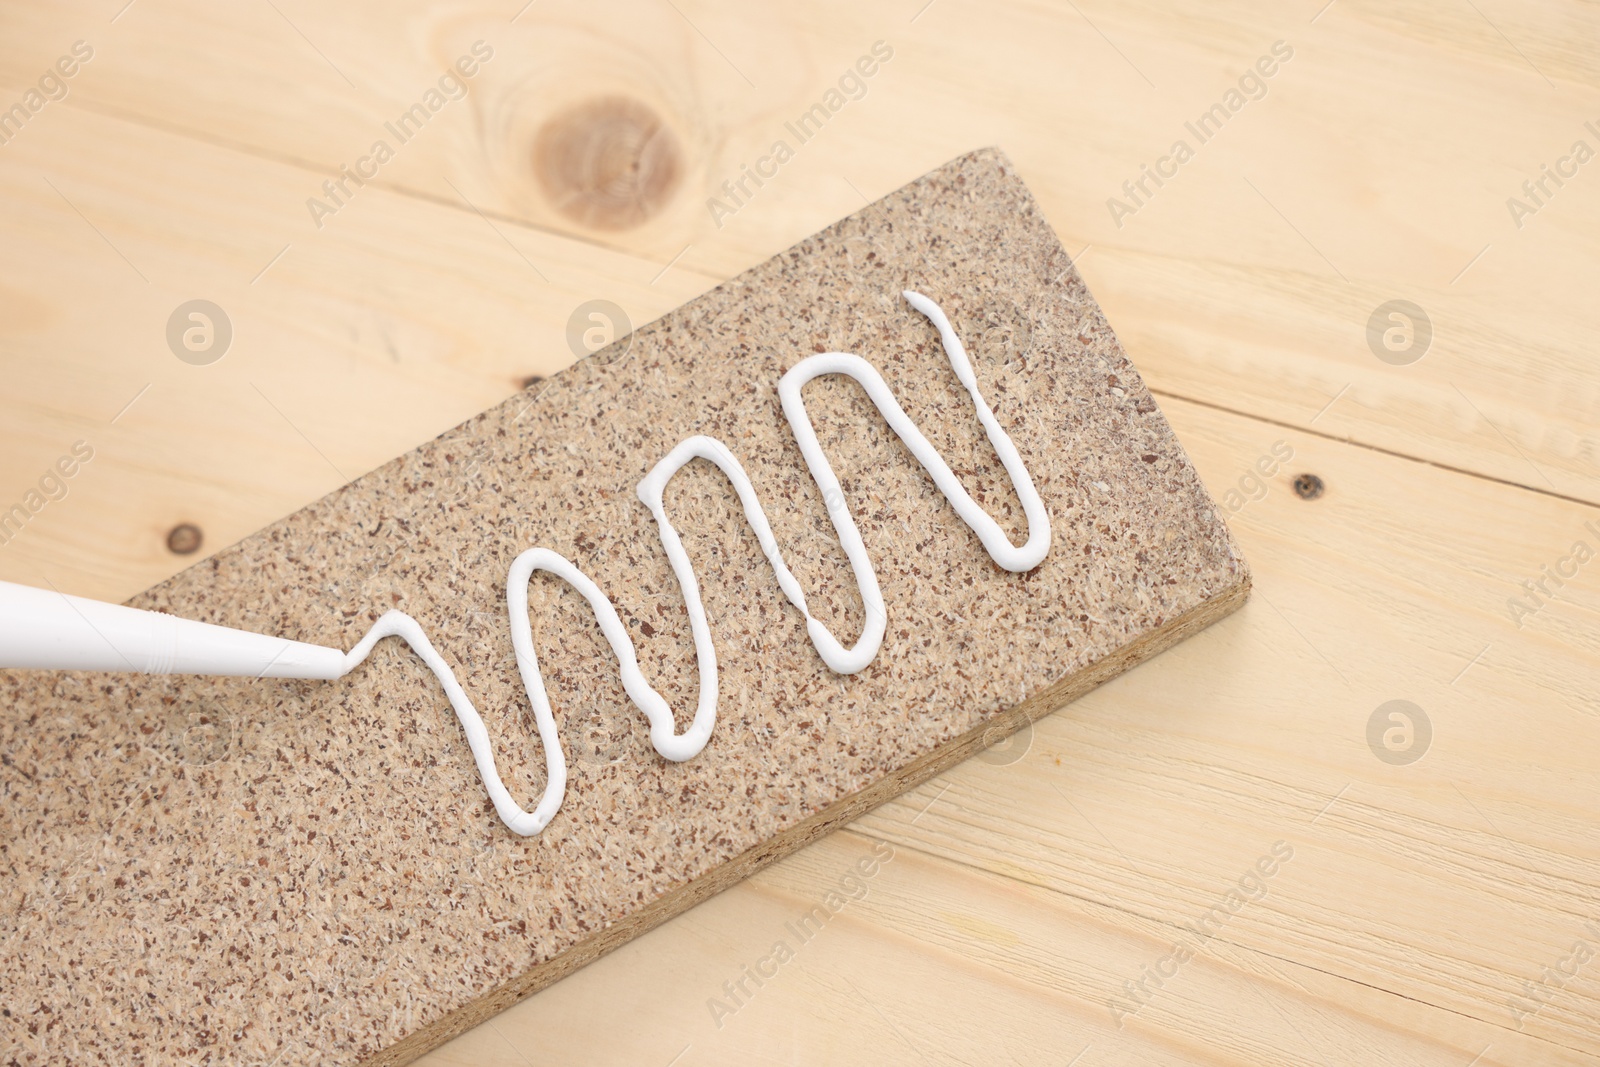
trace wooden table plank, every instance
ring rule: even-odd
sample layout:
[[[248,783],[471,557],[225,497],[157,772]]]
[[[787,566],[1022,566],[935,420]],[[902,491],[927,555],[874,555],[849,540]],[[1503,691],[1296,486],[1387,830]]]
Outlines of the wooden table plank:
[[[573,0],[525,8],[279,4],[221,17],[196,0],[144,0],[113,22],[87,1],[64,8],[27,6],[4,13],[0,82],[21,87],[79,35],[98,46],[60,110],[89,106],[305,167],[316,176],[283,211],[284,225],[315,233],[303,203],[324,176],[353,161],[476,39],[496,49],[461,102],[452,103],[382,169],[378,182],[452,204],[458,190],[489,211],[663,262],[682,254],[681,264],[719,279],[753,264],[966,149],[998,143],[1015,158],[1068,245],[1088,249],[1082,270],[1155,388],[1572,497],[1600,502],[1600,393],[1590,339],[1598,325],[1583,266],[1600,252],[1600,209],[1583,170],[1517,226],[1506,204],[1581,139],[1600,152],[1600,61],[1592,48],[1600,23],[1592,6],[1554,0],[1497,11],[1343,0],[1269,11],[1241,2],[1072,10],[1044,4],[828,5],[778,13],[634,0],[598,20]],[[656,114],[677,142],[676,181],[658,212],[630,231],[595,228],[563,214],[541,188],[531,160],[541,126],[581,101],[621,96]],[[1376,359],[1366,337],[1372,313],[1391,299],[1410,299],[1428,313],[1434,337],[1422,362],[1399,368]],[[803,145],[785,128],[880,38],[894,51],[855,100]],[[1188,128],[1281,39],[1294,56],[1205,144]],[[797,155],[719,227],[706,201],[784,137]],[[1167,185],[1123,192],[1181,138],[1197,152]],[[614,109],[586,130],[640,140],[629,111]],[[1111,197],[1138,208],[1114,220]]]
[[[302,200],[308,177],[299,169],[81,110],[63,109],[0,149],[0,238],[13,253],[0,260],[1,352],[7,368],[0,431],[0,501],[12,505],[79,439],[96,451],[60,501],[50,503],[0,550],[0,577],[115,600],[125,599],[191,562],[165,550],[166,532],[180,522],[200,524],[209,554],[513,394],[527,374],[551,374],[575,359],[566,336],[568,317],[588,299],[609,298],[640,325],[711,285],[702,275],[575,241],[375,188],[324,233],[301,233],[286,210]],[[234,341],[223,359],[206,367],[183,363],[168,348],[166,323],[177,306],[199,296],[219,304],[234,324]]]

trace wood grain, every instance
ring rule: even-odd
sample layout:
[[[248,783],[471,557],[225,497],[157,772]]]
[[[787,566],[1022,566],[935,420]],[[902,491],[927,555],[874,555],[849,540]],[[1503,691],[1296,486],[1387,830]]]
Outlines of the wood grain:
[[[452,201],[452,184],[490,212],[704,272],[726,278],[965,150],[1000,143],[1017,159],[1091,284],[1158,389],[1583,500],[1600,501],[1600,407],[1587,341],[1599,327],[1579,264],[1600,254],[1600,216],[1587,168],[1518,228],[1506,201],[1584,137],[1599,152],[1600,62],[1592,48],[1600,23],[1591,5],[1556,1],[1495,10],[1342,0],[1266,10],[1244,2],[1068,10],[1045,4],[826,4],[779,12],[634,0],[597,17],[577,0],[521,5],[268,6],[219,19],[198,0],[145,0],[114,24],[84,0],[62,8],[25,7],[5,13],[0,62],[12,85],[24,84],[76,35],[104,41],[65,105],[93,107],[328,174],[355,155],[476,39],[498,49],[452,120],[409,145],[379,179],[423,198]],[[673,198],[629,231],[595,227],[564,212],[536,178],[533,148],[542,128],[576,105],[620,97],[651,113],[682,147],[681,181]],[[706,200],[758,158],[879,39],[896,57],[738,213],[717,226]],[[1426,357],[1408,368],[1380,363],[1366,344],[1368,317],[1389,299],[1411,299],[1429,314],[1436,337]],[[1280,40],[1295,51],[1255,100],[1203,146],[1185,129]],[[1198,154],[1135,215],[1116,225],[1106,203],[1182,137]],[[199,34],[204,45],[175,51],[167,42]]]
[[[15,503],[76,439],[97,450],[62,500],[50,504],[0,551],[0,577],[113,600],[123,600],[191,561],[166,551],[167,532],[178,523],[195,522],[205,532],[205,554],[216,551],[514,393],[529,374],[549,375],[574,361],[565,330],[572,311],[590,299],[610,299],[639,326],[710,285],[703,276],[549,234],[487,221],[462,205],[450,208],[370,187],[321,232],[294,226],[315,183],[303,170],[87,112],[46,111],[0,151],[0,194],[12,209],[0,223],[9,245],[30,251],[0,261],[0,311],[5,317],[6,415],[0,422],[0,501]],[[211,299],[232,318],[235,333],[230,352],[208,367],[181,363],[166,346],[165,325],[176,306],[197,296]]]
[[[159,337],[170,308],[224,278],[239,289],[288,241],[296,245],[247,295],[278,331],[261,364],[341,368],[328,391],[271,397],[350,473],[415,445],[569,357],[560,333],[574,303],[635,286],[648,319],[967,147],[998,142],[1015,159],[1216,494],[1234,490],[1278,439],[1329,486],[1321,501],[1295,499],[1284,472],[1230,521],[1257,567],[1257,601],[1217,629],[1041,723],[1021,765],[969,762],[874,817],[705,904],[433,1054],[441,1063],[833,1061],[1066,1063],[1183,1063],[1580,1063],[1593,1059],[1594,977],[1586,970],[1520,1023],[1507,1001],[1564,958],[1595,916],[1592,836],[1596,573],[1589,564],[1519,630],[1506,602],[1571,551],[1599,499],[1592,267],[1600,228],[1589,165],[1517,229],[1505,203],[1600,117],[1595,8],[1575,3],[1099,4],[831,4],[784,10],[703,3],[584,5],[207,5],[144,0],[9,6],[0,11],[0,81],[9,104],[77,38],[94,41],[96,59],[1,152],[0,279],[0,500],[16,499],[59,453],[163,373],[71,490],[0,554],[0,576],[120,598],[179,569],[160,541],[181,518],[201,520],[209,553],[342,481],[300,436],[242,384],[187,386]],[[540,187],[529,148],[552,115],[604,96],[640,101],[679,138],[684,171],[676,196],[633,230],[594,231],[560,214]],[[449,109],[322,232],[309,225],[303,202],[480,35],[498,48],[467,101]],[[1301,849],[1270,893],[1120,1031],[1104,1006],[1280,834]],[[893,840],[899,856],[806,955],[717,1031],[704,1004],[875,840]],[[880,37],[897,51],[868,89],[719,229],[704,205]],[[1297,53],[1255,100],[1120,229],[1105,205],[1279,38]],[[1435,716],[1435,749],[1410,768],[1382,765],[1365,746],[1366,718],[1392,697],[1411,697]],[[1371,311],[1394,297],[1420,302],[1436,327],[1431,351],[1410,367],[1379,363],[1365,340]],[[56,182],[118,244],[140,233],[180,281],[142,308],[139,279],[39,178]],[[570,260],[600,284],[530,308],[511,279],[528,267],[458,195],[459,190],[546,271]],[[174,403],[130,424],[164,389]],[[488,333],[455,317],[471,306]]]

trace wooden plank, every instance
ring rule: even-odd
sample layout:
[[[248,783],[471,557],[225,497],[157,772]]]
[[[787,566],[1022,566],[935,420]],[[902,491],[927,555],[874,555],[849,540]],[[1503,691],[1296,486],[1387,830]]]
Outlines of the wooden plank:
[[[507,569],[533,544],[563,553],[613,598],[669,708],[710,684],[677,636],[704,599],[714,641],[722,727],[702,757],[675,764],[653,756],[575,592],[534,581],[540,666],[560,713],[562,743],[578,770],[555,821],[522,839],[500,826],[440,705],[437,682],[393,644],[341,685],[0,673],[11,718],[0,721],[0,855],[16,868],[10,910],[0,914],[0,981],[36,1015],[11,1033],[11,1054],[52,1062],[124,1062],[135,1048],[193,1060],[272,1059],[303,1039],[331,1063],[400,1063],[1186,637],[1242,603],[1250,581],[1217,510],[1009,161],[991,150],[964,156],[552,378],[537,396],[516,397],[138,598],[139,605],[345,647],[391,605],[415,614],[484,708],[523,708],[497,616]],[[975,539],[856,389],[830,372],[805,390],[809,421],[842,482],[808,474],[772,384],[803,357],[822,350],[875,356],[901,404],[1011,542],[1049,545],[1041,563],[974,558]],[[682,590],[633,489],[671,446],[700,433],[726,441],[759,492],[773,531],[751,530],[729,481],[702,464],[674,479],[667,500],[704,594]],[[849,677],[828,670],[803,637],[817,622],[842,635],[869,630],[885,610],[892,622],[880,655]],[[992,420],[1017,442],[1050,520],[1033,513],[1033,490],[1011,490],[1007,444],[982,437],[961,381],[973,373],[995,400]],[[943,351],[928,320],[902,306],[910,285],[937,291],[972,359]],[[839,508],[853,512],[888,609],[856,587]],[[805,592],[806,614],[785,610],[760,561],[773,539]],[[493,735],[504,768],[535,766],[539,745],[498,722]]]
[[[1600,502],[1600,391],[1590,339],[1599,327],[1585,268],[1600,252],[1600,212],[1581,175],[1559,189],[1547,182],[1535,216],[1513,219],[1507,201],[1583,140],[1600,152],[1600,136],[1590,133],[1600,61],[1582,42],[1600,31],[1592,6],[1552,0],[1497,12],[1347,1],[1270,15],[1244,2],[1074,10],[1046,4],[865,6],[839,3],[784,12],[636,0],[598,23],[580,2],[542,3],[507,13],[500,5],[319,7],[288,3],[220,16],[195,0],[144,0],[113,22],[93,4],[9,9],[0,39],[0,72],[19,91],[79,35],[100,45],[59,110],[91,106],[305,166],[321,177],[354,160],[477,39],[496,49],[464,100],[452,103],[380,173],[379,182],[450,203],[457,188],[492,213],[726,278],[972,145],[1000,143],[1017,159],[1070,250],[1089,249],[1081,268],[1155,388],[1574,498]],[[625,168],[547,190],[536,171],[540,131],[586,102],[597,105],[574,123],[573,147],[651,155],[636,182]],[[1378,308],[1399,298],[1423,307],[1433,332],[1426,356],[1408,367],[1381,362],[1368,344],[1368,325]],[[854,100],[803,146],[785,129],[881,38],[895,52]],[[1205,144],[1185,127],[1218,101],[1281,39],[1294,56]],[[796,156],[719,227],[706,202],[780,139],[795,141]],[[1170,182],[1130,197],[1122,190],[1184,138],[1197,153]],[[283,206],[285,223],[311,230],[301,197]],[[610,228],[644,202],[654,209],[630,228]],[[1120,196],[1138,211],[1115,220],[1108,201]],[[599,215],[560,209],[599,198]]]
[[[435,1067],[514,1067],[530,1061],[667,1062],[689,1045],[680,1067],[739,1062],[829,1062],[850,1055],[889,1063],[1008,1062],[1090,1064],[1378,1063],[1587,1064],[1600,1052],[1592,1021],[1600,1007],[1586,966],[1560,986],[1544,977],[1582,941],[1593,947],[1600,867],[1589,815],[1600,801],[1590,762],[1599,740],[1591,681],[1600,670],[1600,593],[1588,571],[1518,630],[1504,609],[1519,581],[1568,551],[1596,510],[1176,400],[1163,406],[1215,496],[1224,496],[1282,439],[1295,454],[1230,521],[1254,567],[1252,602],[1216,627],[1036,724],[1026,745],[969,761],[542,993],[419,1062]],[[896,850],[864,892],[719,1027],[708,1003],[760,957],[878,841]],[[1119,1027],[1109,1008],[1172,950],[1278,840],[1295,851],[1241,908]],[[1372,711],[1392,697],[1414,700],[1433,721],[1431,748],[1407,767],[1380,762],[1364,736]],[[1307,470],[1326,480],[1321,499],[1299,500],[1288,483]],[[630,1005],[630,1026],[594,1027],[617,1003]]]
[[[565,331],[573,311],[590,299],[610,299],[640,325],[709,285],[703,277],[593,246],[373,188],[322,233],[301,233],[292,223],[308,179],[302,170],[83,111],[48,112],[0,152],[1,241],[19,253],[0,260],[1,343],[7,368],[0,440],[0,510],[18,502],[75,440],[89,443],[95,458],[0,551],[0,577],[117,601],[146,588],[188,561],[165,550],[166,531],[185,521],[203,529],[206,553],[224,547],[515,392],[527,374],[551,374],[574,360]],[[167,323],[177,306],[196,297],[216,302],[233,323],[232,345],[219,361],[202,367],[181,361],[168,346]]]

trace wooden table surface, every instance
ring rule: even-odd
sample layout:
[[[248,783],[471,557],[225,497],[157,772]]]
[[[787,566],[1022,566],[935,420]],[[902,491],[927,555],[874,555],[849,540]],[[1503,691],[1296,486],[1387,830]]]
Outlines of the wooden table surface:
[[[1007,3],[944,0],[789,7],[682,0],[422,4],[69,0],[0,8],[0,434],[0,550],[0,577],[116,600],[141,590],[572,361],[568,321],[587,300],[611,300],[640,324],[965,150],[996,143],[1013,157],[1219,500],[1256,573],[1245,609],[995,749],[636,941],[425,1057],[429,1065],[815,1063],[1583,1065],[1600,1053],[1600,384],[1595,289],[1600,216],[1600,7],[1563,2]],[[847,903],[774,977],[746,977],[793,921],[837,890]],[[217,337],[179,307],[200,298],[222,309],[232,340],[216,361]],[[189,523],[203,532],[198,554],[170,552],[169,531]],[[828,120],[802,142],[789,126],[820,103]],[[845,877],[873,849],[894,855],[866,880]]]

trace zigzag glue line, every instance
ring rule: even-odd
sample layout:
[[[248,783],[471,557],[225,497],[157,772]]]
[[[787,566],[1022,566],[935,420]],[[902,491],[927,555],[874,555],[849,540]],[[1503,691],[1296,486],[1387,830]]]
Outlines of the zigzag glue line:
[[[667,760],[686,761],[703,751],[716,722],[718,675],[715,648],[693,567],[663,504],[664,490],[675,473],[697,457],[713,462],[730,480],[785,596],[806,619],[807,633],[823,661],[838,674],[858,673],[877,656],[888,620],[874,568],[843,496],[839,481],[821,448],[800,393],[805,383],[825,374],[845,374],[855,379],[998,565],[1011,573],[1035,568],[1047,554],[1051,535],[1048,515],[1017,450],[981,394],[965,349],[938,304],[920,294],[905,290],[904,298],[936,326],[952,369],[970,394],[983,429],[1010,477],[1026,516],[1029,537],[1021,547],[1013,546],[1000,526],[970,497],[939,453],[908,417],[879,373],[861,357],[844,353],[819,353],[803,360],[783,375],[778,387],[782,407],[852,567],[865,608],[866,624],[856,643],[847,649],[808,611],[803,591],[784,561],[750,479],[733,453],[715,438],[694,435],[679,444],[638,484],[638,496],[655,517],[661,540],[683,592],[697,654],[700,688],[697,710],[689,729],[678,735],[672,709],[640,672],[633,643],[607,595],[573,563],[545,547],[526,550],[514,560],[507,578],[508,610],[517,665],[532,705],[547,765],[547,784],[539,803],[531,813],[515,803],[497,772],[487,728],[453,673],[414,618],[396,610],[385,613],[345,658],[344,675],[364,661],[379,639],[400,636],[437,676],[461,724],[486,789],[503,821],[515,833],[529,837],[544,830],[559,809],[566,790],[567,766],[533,644],[527,589],[533,573],[543,570],[564,579],[586,598],[619,662],[625,691],[649,722],[652,745]]]

